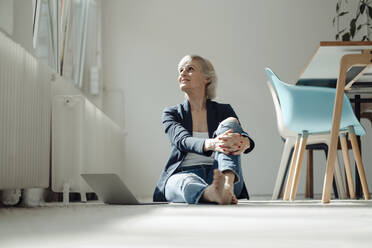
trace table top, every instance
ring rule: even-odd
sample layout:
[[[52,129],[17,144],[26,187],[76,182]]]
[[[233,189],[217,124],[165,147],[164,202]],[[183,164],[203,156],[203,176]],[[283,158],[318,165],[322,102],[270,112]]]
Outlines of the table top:
[[[334,41],[322,41],[319,45],[313,55],[310,59],[307,65],[301,73],[298,82],[295,84],[306,85],[319,86],[336,87],[337,79],[339,75],[340,63],[341,58],[346,54],[360,54],[362,50],[372,50],[372,41],[350,41],[346,42]],[[351,87],[360,89],[366,87],[371,91],[372,85],[372,67],[358,66],[349,69],[347,76],[345,90],[351,90]]]

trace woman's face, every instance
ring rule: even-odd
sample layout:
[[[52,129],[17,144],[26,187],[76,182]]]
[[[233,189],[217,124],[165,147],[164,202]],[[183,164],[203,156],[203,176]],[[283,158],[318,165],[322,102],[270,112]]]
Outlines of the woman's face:
[[[202,69],[200,64],[199,62],[195,60],[190,60],[192,61],[187,62],[180,67],[179,70],[179,75],[178,80],[180,84],[180,89],[185,92],[193,91],[197,90],[198,91],[205,91],[206,86],[208,82],[208,80],[206,76],[202,73]]]

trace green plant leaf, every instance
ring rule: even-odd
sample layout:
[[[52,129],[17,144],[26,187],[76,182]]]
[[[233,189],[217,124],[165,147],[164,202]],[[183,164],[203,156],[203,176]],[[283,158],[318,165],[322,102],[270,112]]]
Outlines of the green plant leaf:
[[[340,17],[349,13],[348,11],[343,11],[345,12],[341,12],[338,16]]]
[[[342,41],[350,41],[350,33],[346,32],[348,33],[345,33],[342,37]]]
[[[356,29],[356,20],[355,18],[351,20],[350,25],[350,33],[351,37],[354,37]]]
[[[358,25],[357,30],[360,30],[362,26],[363,25]]]
[[[372,18],[372,7],[370,6],[368,6],[368,12],[369,18]]]
[[[336,6],[336,13],[338,13],[339,9],[339,3],[337,3]]]
[[[338,34],[339,34],[343,33],[346,29],[345,27],[344,29],[338,32]]]
[[[368,38],[365,34],[362,39],[362,41],[367,40],[368,40]]]
[[[360,6],[360,13],[363,14],[366,6],[365,3],[362,3]]]

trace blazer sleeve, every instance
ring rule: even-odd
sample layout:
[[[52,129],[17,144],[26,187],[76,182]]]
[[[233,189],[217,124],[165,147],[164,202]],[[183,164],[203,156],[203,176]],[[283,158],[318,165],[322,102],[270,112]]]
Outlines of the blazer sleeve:
[[[188,130],[182,125],[180,116],[176,109],[168,107],[163,110],[162,119],[162,123],[166,134],[167,134],[170,141],[177,149],[183,152],[191,152],[196,153],[202,155],[210,156],[213,152],[211,151],[204,152],[204,147],[205,139],[201,138],[192,137]]]
[[[250,147],[243,152],[246,154],[250,152],[254,149],[255,145],[254,141],[253,140],[248,134],[248,133],[243,130],[241,133],[241,135],[248,138],[250,142]],[[238,117],[237,116],[235,112],[231,106],[230,104],[226,105],[228,106],[228,112],[229,112],[231,117],[236,117],[234,118],[238,119],[240,126],[241,124]]]

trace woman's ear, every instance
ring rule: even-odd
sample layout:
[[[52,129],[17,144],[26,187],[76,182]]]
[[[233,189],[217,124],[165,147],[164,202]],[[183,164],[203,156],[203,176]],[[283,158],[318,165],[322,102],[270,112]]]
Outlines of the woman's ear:
[[[211,82],[211,78],[210,77],[206,77],[207,84],[205,85],[209,85]]]

